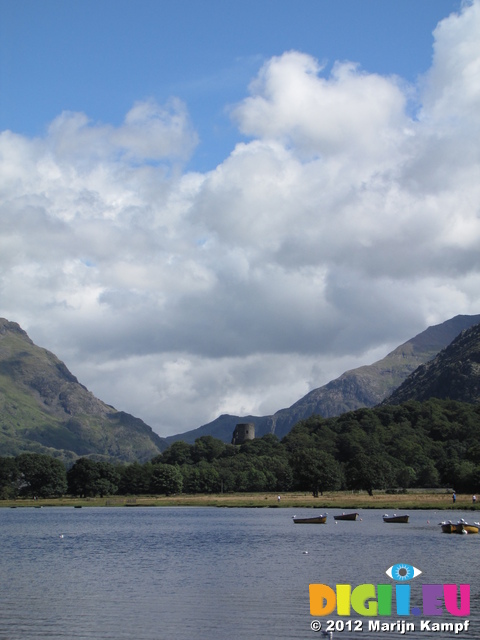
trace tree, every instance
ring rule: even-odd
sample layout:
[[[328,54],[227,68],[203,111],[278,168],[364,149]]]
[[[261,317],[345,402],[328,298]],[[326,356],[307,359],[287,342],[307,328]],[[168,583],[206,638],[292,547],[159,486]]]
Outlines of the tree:
[[[151,478],[153,470],[153,465],[149,463],[140,464],[139,462],[135,462],[119,468],[120,477],[119,482],[118,493],[125,495],[129,494],[132,495],[147,494],[150,490]]]
[[[291,490],[293,483],[293,474],[292,469],[286,458],[275,456],[277,457],[270,458],[265,461],[265,467],[268,473],[274,477],[274,486],[268,489],[270,490],[284,492]]]
[[[195,442],[192,453],[192,459],[196,462],[203,460],[210,462],[219,457],[224,453],[226,446],[221,440],[217,439],[209,435],[207,436],[203,436],[195,440]]]
[[[67,474],[68,486],[69,493],[82,497],[93,497],[97,495],[101,496],[115,494],[117,491],[120,478],[120,473],[111,463],[105,462],[98,462],[85,458],[81,458],[76,461]]]
[[[338,490],[341,486],[342,476],[339,464],[331,455],[325,452],[316,450],[310,451],[296,451],[292,456],[291,463],[293,469],[295,481],[300,489],[311,491],[316,498],[325,491]]]
[[[394,476],[392,467],[389,463],[382,455],[378,454],[367,455],[363,453],[359,453],[350,460],[346,466],[345,474],[348,488],[355,489],[366,490],[371,497],[374,489],[384,489],[391,485],[394,480]]]
[[[478,466],[474,463],[470,461],[464,461],[454,466],[451,485],[455,487],[456,490],[462,493],[471,492],[475,492],[478,485],[475,484],[478,479]]]
[[[94,461],[87,458],[79,458],[67,473],[68,487],[69,494],[85,498],[96,495],[95,484],[100,476],[97,465]]]
[[[11,457],[0,457],[0,499],[11,499],[17,497],[19,491],[18,482],[20,473],[15,459]]]
[[[120,474],[117,466],[105,461],[97,462],[97,466],[99,473],[99,479],[96,486],[97,493],[102,497],[106,495],[112,495],[117,492],[120,478]]]
[[[251,468],[246,471],[245,477],[245,481],[246,485],[245,490],[251,492],[257,492],[266,490],[267,480],[265,473],[259,469]]]
[[[471,445],[468,449],[466,453],[466,457],[477,465],[480,464],[480,443],[476,442]]]
[[[181,469],[183,480],[183,492],[192,494],[199,493],[208,493],[219,492],[221,489],[221,481],[219,473],[216,468],[211,464],[204,461],[194,466],[188,465],[184,465]]]
[[[17,466],[20,474],[19,478],[21,483],[20,490],[21,495],[36,497],[36,496],[46,498],[63,496],[67,491],[67,485],[66,470],[62,462],[50,456],[43,454],[21,454],[16,459]]]
[[[432,488],[440,486],[440,475],[432,460],[426,459],[419,467],[417,473],[417,479],[416,486]]]
[[[342,431],[338,438],[339,461],[345,462],[362,453],[369,447],[370,440],[365,432],[351,419],[346,425],[342,425]],[[342,420],[347,420],[347,417],[341,416]],[[347,416],[351,416],[350,412]]]
[[[176,464],[180,465],[192,463],[193,446],[183,441],[176,441],[159,456],[158,456],[151,462],[158,463],[163,463],[172,465]]]
[[[414,485],[417,478],[417,475],[414,469],[410,466],[402,465],[398,470],[396,474],[396,483],[398,486],[406,489],[407,488]]]
[[[226,460],[222,460],[224,464],[220,465],[216,462],[216,469],[218,474],[219,480],[219,490],[222,492],[232,492],[238,490],[237,485],[236,479],[236,475],[234,471],[230,466]]]
[[[183,485],[183,478],[178,466],[162,464],[155,465],[152,472],[150,489],[152,493],[169,495],[181,493]]]
[[[262,437],[247,441],[240,447],[240,452],[248,455],[261,456],[273,456],[277,454],[280,444],[278,437],[273,434],[267,434]]]

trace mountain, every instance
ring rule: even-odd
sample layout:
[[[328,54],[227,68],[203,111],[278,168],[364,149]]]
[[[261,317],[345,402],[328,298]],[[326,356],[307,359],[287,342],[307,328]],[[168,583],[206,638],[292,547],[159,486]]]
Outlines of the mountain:
[[[448,399],[463,402],[478,404],[480,400],[480,323],[461,332],[459,336],[454,339],[452,343],[443,350],[432,360],[419,366],[382,404],[400,404],[409,400],[424,401],[432,397],[444,400]]]
[[[89,392],[54,354],[35,345],[24,330],[16,323],[0,317],[0,455],[17,455],[23,452],[48,453],[69,462],[81,456],[94,456],[98,459],[134,462],[149,460],[167,447],[166,441],[153,432],[143,421],[104,403]]]
[[[188,443],[193,444],[197,438],[204,436],[212,436],[226,443],[231,443],[233,432],[237,423],[254,423],[256,437],[260,437],[268,433],[272,433],[271,424],[272,416],[254,416],[250,415],[241,417],[228,414],[222,414],[211,422],[190,431],[176,435],[166,437],[166,440],[169,445],[176,441],[184,441]]]
[[[480,315],[458,315],[442,323],[428,328],[395,349],[384,358],[370,365],[366,365],[343,373],[340,377],[319,388],[313,390],[288,408],[282,409],[269,416],[246,416],[222,415],[215,420],[194,430],[165,438],[169,444],[180,439],[192,443],[200,436],[211,435],[226,442],[230,442],[235,425],[240,422],[254,422],[257,437],[273,432],[281,439],[298,421],[316,414],[329,418],[363,407],[372,407],[380,403],[396,389],[417,367],[433,358],[453,340],[462,331],[480,322]]]

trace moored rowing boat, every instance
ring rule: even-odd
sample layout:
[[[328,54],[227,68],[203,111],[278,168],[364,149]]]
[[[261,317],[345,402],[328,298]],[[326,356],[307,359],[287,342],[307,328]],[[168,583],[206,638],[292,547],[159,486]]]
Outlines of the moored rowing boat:
[[[302,524],[326,524],[327,516],[326,514],[320,516],[309,518],[298,518],[295,516],[293,516],[293,522],[297,524],[297,523]]]
[[[409,515],[398,515],[394,514],[393,516],[389,516],[386,513],[383,517],[384,522],[387,523],[408,523],[409,519]]]
[[[359,514],[355,512],[356,513],[350,513],[346,514],[344,513],[340,515],[335,515],[333,519],[338,520],[355,521],[357,517]]]

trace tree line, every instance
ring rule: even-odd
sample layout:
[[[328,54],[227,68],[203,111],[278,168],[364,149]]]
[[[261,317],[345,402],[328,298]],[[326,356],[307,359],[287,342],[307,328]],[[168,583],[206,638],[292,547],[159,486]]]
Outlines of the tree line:
[[[201,436],[192,445],[178,440],[162,453],[146,463],[117,464],[84,457],[78,459],[68,470],[60,460],[41,454],[22,453],[16,457],[0,457],[0,500],[19,496],[40,497],[55,497],[66,495],[85,497],[116,495],[160,495],[232,492],[265,492],[308,491],[317,496],[325,491],[344,490],[364,490],[371,494],[374,490],[449,487],[459,492],[480,492],[480,406],[446,400],[431,399],[422,403],[412,401],[396,406],[382,406],[371,409],[360,409],[328,420],[316,415],[300,422],[281,441],[271,433],[239,446],[227,444],[211,436]]]

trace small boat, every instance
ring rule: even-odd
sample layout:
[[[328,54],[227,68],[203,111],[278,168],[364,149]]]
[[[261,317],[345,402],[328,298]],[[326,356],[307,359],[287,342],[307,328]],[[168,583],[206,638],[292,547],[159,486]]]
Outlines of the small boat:
[[[326,524],[327,516],[327,514],[323,515],[310,518],[298,518],[295,516],[292,517],[294,523],[307,524]]]
[[[445,521],[440,523],[439,523],[442,529],[443,534],[444,533],[455,533],[456,529],[456,525],[454,524],[450,521]]]
[[[333,519],[337,520],[354,521],[358,518],[356,517],[360,514],[356,513],[350,513],[346,514],[344,513],[340,515],[335,515]]]
[[[398,515],[394,514],[393,516],[389,516],[386,513],[383,517],[384,522],[387,523],[408,523],[409,519],[409,515]]]
[[[456,523],[452,523],[451,521],[445,521],[440,523],[441,529],[442,527],[442,532],[446,533],[469,534],[478,534],[480,529],[480,523],[476,522],[472,524],[467,523],[463,518]]]

